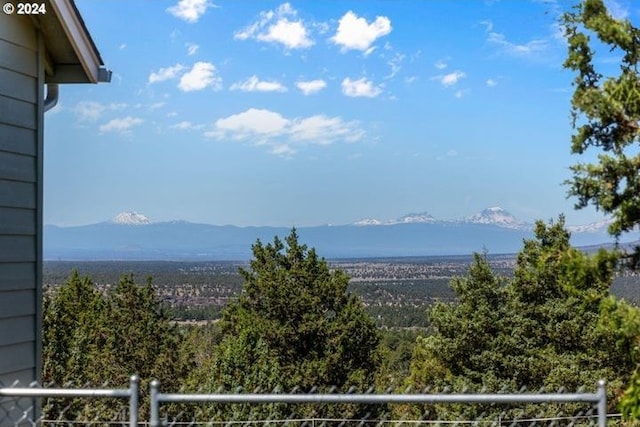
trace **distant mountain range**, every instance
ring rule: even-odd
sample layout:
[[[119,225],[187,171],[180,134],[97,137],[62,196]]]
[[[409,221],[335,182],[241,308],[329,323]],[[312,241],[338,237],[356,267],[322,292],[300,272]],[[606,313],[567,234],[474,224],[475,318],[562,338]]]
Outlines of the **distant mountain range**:
[[[64,227],[46,225],[44,229],[44,259],[49,260],[243,260],[251,258],[251,246],[258,239],[266,243],[272,241],[274,236],[285,237],[291,230],[285,227],[245,227],[198,224],[185,221],[154,222],[144,215],[136,212],[124,212],[109,221],[84,226]],[[492,254],[515,253],[521,249],[523,239],[533,237],[533,226],[517,219],[502,208],[492,207],[477,214],[454,220],[439,220],[425,212],[405,215],[395,220],[364,219],[348,225],[303,227],[297,229],[301,241],[311,247],[315,247],[320,255],[329,258],[396,257],[411,256],[467,255],[485,250]],[[582,226],[568,228],[572,231],[572,243],[577,246],[590,246],[611,243],[612,239],[606,233],[608,221]],[[640,232],[627,235],[628,241],[640,239]]]
[[[454,220],[439,220],[435,218],[427,212],[419,213],[411,213],[403,216],[397,219],[383,221],[371,218],[356,221],[353,225],[359,226],[384,225],[427,223],[432,224],[438,223],[447,224],[487,224],[494,225],[505,228],[521,230],[532,230],[534,225],[520,221],[503,209],[499,207],[492,207],[484,210],[477,214]]]

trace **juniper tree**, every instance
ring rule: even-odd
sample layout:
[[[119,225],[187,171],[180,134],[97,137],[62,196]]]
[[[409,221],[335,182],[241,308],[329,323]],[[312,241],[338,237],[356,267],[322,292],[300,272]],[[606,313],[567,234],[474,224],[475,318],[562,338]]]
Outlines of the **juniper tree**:
[[[571,112],[574,131],[571,143],[571,153],[582,155],[595,150],[600,153],[595,162],[577,164],[571,167],[573,178],[566,182],[570,185],[569,195],[577,197],[576,208],[583,208],[591,204],[605,213],[614,216],[608,231],[616,238],[640,225],[640,79],[638,73],[638,63],[640,59],[640,30],[627,19],[614,19],[607,10],[603,0],[584,0],[572,11],[565,14],[563,20],[568,46],[568,55],[563,66],[575,73]],[[615,72],[595,58],[604,50],[614,52],[621,57]],[[631,264],[636,267],[640,259],[640,246],[631,257]]]

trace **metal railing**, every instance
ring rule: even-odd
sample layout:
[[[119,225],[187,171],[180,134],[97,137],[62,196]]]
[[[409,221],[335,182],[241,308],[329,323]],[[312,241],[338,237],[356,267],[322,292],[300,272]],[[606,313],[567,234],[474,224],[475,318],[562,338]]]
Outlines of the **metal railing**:
[[[607,402],[605,381],[599,381],[595,393],[497,393],[473,394],[469,393],[447,394],[388,394],[266,393],[219,393],[211,394],[161,393],[159,381],[152,381],[150,387],[150,406],[149,427],[160,427],[167,424],[167,420],[161,419],[160,408],[161,404],[201,404],[205,403],[223,405],[245,404],[251,406],[269,404],[316,405],[331,404],[342,405],[445,404],[476,404],[481,405],[536,404],[555,403],[559,404],[586,403],[597,412],[596,416],[577,414],[564,418],[531,419],[521,418],[510,423],[545,424],[566,418],[569,424],[585,422],[593,423],[595,417],[598,427],[607,426]],[[0,387],[0,408],[6,417],[0,416],[0,426],[12,426],[25,425],[34,426],[61,423],[68,425],[119,424],[137,427],[139,422],[139,380],[137,376],[131,376],[129,389],[17,387]],[[70,416],[56,421],[37,417],[36,399],[65,399],[69,398],[90,399],[119,399],[128,402],[128,423],[124,417],[116,421],[84,421]],[[393,421],[386,419],[340,419],[317,416],[313,418],[296,418],[287,417],[280,421],[291,426],[296,423],[314,425],[316,421],[320,424],[334,423],[367,425],[374,422],[379,426]],[[265,420],[226,419],[223,424],[278,424],[277,419]],[[419,420],[403,419],[401,423],[447,424],[451,422],[444,420]],[[31,399],[30,406],[25,407],[16,403],[21,399]],[[219,424],[218,421],[208,420],[209,425]],[[475,420],[474,424],[479,425],[485,421]],[[175,418],[170,424],[180,424]]]
[[[567,393],[487,394],[283,394],[278,393],[264,394],[240,394],[236,393],[214,394],[193,394],[161,393],[159,381],[151,381],[150,398],[150,427],[161,427],[167,423],[160,418],[160,404],[165,403],[206,403],[229,404],[376,404],[512,404],[573,403],[592,403],[597,411],[597,426],[605,427],[607,423],[607,409],[606,382],[602,379],[598,384],[596,393]]]
[[[136,427],[138,424],[139,386],[139,378],[135,375],[130,378],[130,384],[128,389],[102,389],[80,388],[55,388],[33,387],[4,387],[0,388],[0,397],[14,398],[18,399],[23,398],[29,398],[33,399],[42,398],[84,398],[88,399],[105,398],[112,398],[128,400],[129,404],[129,427]],[[13,425],[19,425],[25,423],[36,425],[43,420],[28,418],[31,411],[33,417],[37,417],[34,408],[25,408],[19,407],[19,412],[22,412],[22,419],[12,420]],[[4,412],[9,414],[13,408],[3,408]],[[3,419],[0,419],[0,425],[6,425]],[[8,403],[0,401],[0,407]]]

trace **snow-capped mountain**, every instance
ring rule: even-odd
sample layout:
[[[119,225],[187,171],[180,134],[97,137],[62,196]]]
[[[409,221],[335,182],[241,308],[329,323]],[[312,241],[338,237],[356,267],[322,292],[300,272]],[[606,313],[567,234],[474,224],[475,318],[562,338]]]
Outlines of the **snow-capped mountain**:
[[[593,233],[597,232],[606,231],[608,227],[613,221],[610,217],[601,221],[596,222],[584,225],[571,226],[567,226],[568,231],[575,233]]]
[[[367,218],[356,221],[351,225],[358,226],[365,226],[378,225],[382,225],[383,223],[382,221],[372,218]]]
[[[373,218],[367,218],[356,221],[351,225],[360,226],[372,226],[385,225],[406,224],[429,223],[433,223],[438,222],[438,220],[426,212],[420,213],[413,213],[407,214],[397,219],[387,220],[383,221]]]
[[[110,221],[115,224],[126,225],[145,225],[153,223],[149,218],[144,215],[134,211],[130,212],[123,212],[115,216],[115,217]]]
[[[409,223],[433,223],[437,221],[434,217],[426,212],[420,213],[411,213],[403,216],[397,219],[398,220],[393,220],[389,222],[390,224]]]
[[[252,246],[257,240],[270,241],[274,235],[285,236],[291,231],[288,227],[239,227],[231,225],[222,226],[181,221],[154,222],[138,212],[126,212],[118,215],[111,221],[81,226],[63,227],[48,225],[44,227],[45,238],[43,251],[45,259],[74,260],[201,260],[250,260]],[[298,231],[305,244],[315,248],[324,256],[331,258],[467,255],[483,250],[493,254],[512,254],[522,249],[522,240],[534,238],[532,228],[502,209],[494,207],[460,220],[438,220],[426,213],[406,215],[395,220],[364,219],[349,225],[300,227]],[[592,225],[572,228],[571,243],[577,247],[611,244],[613,240],[602,228]],[[640,230],[624,236],[623,243],[640,241]]]
[[[358,226],[370,226],[408,224],[449,224],[453,223],[478,224],[483,224],[494,225],[500,227],[518,230],[532,230],[531,225],[519,220],[503,209],[499,207],[492,207],[486,209],[479,213],[456,220],[443,220],[435,218],[427,212],[415,213],[410,213],[396,219],[386,220],[381,220],[373,218],[362,219],[352,224]]]
[[[519,220],[511,214],[502,208],[498,207],[490,207],[476,214],[462,218],[459,222],[478,224],[489,224],[511,229],[522,230],[527,230],[532,228],[531,225]]]

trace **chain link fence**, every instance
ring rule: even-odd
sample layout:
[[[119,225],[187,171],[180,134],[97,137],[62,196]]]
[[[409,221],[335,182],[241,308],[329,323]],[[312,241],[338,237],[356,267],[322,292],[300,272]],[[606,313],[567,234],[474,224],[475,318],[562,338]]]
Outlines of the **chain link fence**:
[[[160,382],[152,381],[150,396],[150,427],[193,425],[236,425],[331,426],[440,425],[454,424],[458,425],[471,424],[480,426],[591,425],[604,427],[607,423],[607,402],[605,382],[600,380],[594,392],[525,393],[523,389],[520,393],[428,393],[404,394],[356,393],[352,390],[346,393],[312,391],[308,393],[256,392],[244,393],[239,390],[232,392],[219,391],[213,394],[201,393],[160,393]]]
[[[138,425],[139,401],[139,380],[137,376],[131,376],[129,388],[75,388],[69,384],[59,388],[52,385],[42,387],[35,383],[27,387],[20,387],[20,383],[14,383],[9,387],[5,387],[0,383],[0,427],[11,426],[43,426],[84,425],[88,426],[109,425],[117,425],[134,427]]]
[[[158,381],[151,382],[150,390],[142,395],[151,410],[141,413],[140,404],[139,379],[133,376],[128,388],[83,388],[40,386],[19,387],[18,383],[6,388],[0,383],[0,426],[131,426],[146,425],[153,427],[218,425],[327,427],[332,426],[414,426],[418,425],[531,426],[539,425],[568,426],[590,425],[603,427],[607,425],[607,400],[605,382],[600,381],[593,392],[540,392],[530,393],[523,389],[516,393],[457,393],[429,390],[418,393],[377,393],[372,390],[361,394],[352,389],[342,392],[334,389],[284,392],[277,390],[266,392],[259,390],[246,392],[239,389],[230,391],[219,390],[215,393],[162,393]]]

